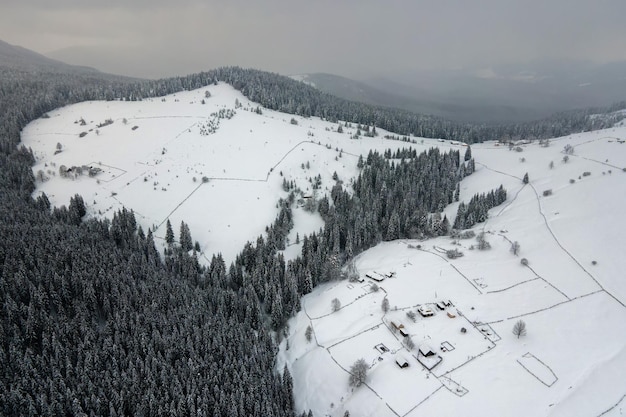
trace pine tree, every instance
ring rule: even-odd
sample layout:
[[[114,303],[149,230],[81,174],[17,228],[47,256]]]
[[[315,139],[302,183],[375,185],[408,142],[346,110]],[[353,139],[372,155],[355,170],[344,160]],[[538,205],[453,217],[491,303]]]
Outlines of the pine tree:
[[[523,178],[523,182],[524,184],[528,184],[529,182],[528,172],[527,174],[526,172]]]
[[[193,243],[189,228],[187,224],[183,221],[181,221],[179,236],[179,242],[180,246],[183,251],[187,252],[193,249]]]
[[[294,409],[293,396],[293,380],[289,370],[286,363],[283,370],[282,382],[283,392],[283,397],[285,400],[285,406],[286,410],[290,411]]]
[[[170,246],[174,243],[174,235],[171,224],[170,220],[168,219],[166,223],[166,230],[165,239],[166,243]]]
[[[472,148],[468,145],[465,152],[464,157],[464,161],[466,161],[466,162],[472,159],[471,149]]]

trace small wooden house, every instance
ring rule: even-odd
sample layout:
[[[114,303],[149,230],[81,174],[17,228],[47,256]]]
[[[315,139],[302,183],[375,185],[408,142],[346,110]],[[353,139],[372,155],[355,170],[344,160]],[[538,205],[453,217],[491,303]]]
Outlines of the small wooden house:
[[[434,349],[427,344],[421,344],[419,348],[419,352],[422,356],[427,357],[435,356],[437,353]]]
[[[402,355],[398,354],[397,356],[396,354],[395,360],[396,364],[401,368],[404,368],[409,367],[409,363],[407,359]]]

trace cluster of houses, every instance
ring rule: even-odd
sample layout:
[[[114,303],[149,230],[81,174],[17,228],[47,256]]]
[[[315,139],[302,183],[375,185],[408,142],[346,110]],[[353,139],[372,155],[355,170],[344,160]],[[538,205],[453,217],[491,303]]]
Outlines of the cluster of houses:
[[[419,363],[427,369],[431,370],[440,363],[443,359],[435,349],[426,342],[420,344],[417,350],[417,355],[415,356]],[[428,305],[424,304],[418,307],[417,312],[424,318],[435,316],[433,309],[434,308],[446,312],[449,318],[454,318],[457,316],[446,308],[452,306],[451,301],[442,301],[444,300],[435,303],[433,308]],[[394,321],[390,321],[391,327],[403,337],[411,337],[404,324]],[[406,356],[401,353],[397,353],[395,359],[396,364],[401,368],[409,367],[409,363]],[[444,342],[441,347],[442,351],[454,350],[453,346],[447,342]]]

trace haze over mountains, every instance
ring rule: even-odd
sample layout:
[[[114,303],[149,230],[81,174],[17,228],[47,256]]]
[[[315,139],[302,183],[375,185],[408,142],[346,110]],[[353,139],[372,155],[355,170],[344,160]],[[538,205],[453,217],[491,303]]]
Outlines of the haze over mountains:
[[[557,112],[596,106],[605,106],[623,99],[626,95],[626,62],[615,62],[602,65],[581,61],[547,60],[521,65],[504,65],[490,68],[440,71],[399,72],[392,76],[366,78],[359,81],[335,75],[322,73],[305,74],[298,77],[324,91],[343,98],[378,105],[397,107],[417,113],[431,114],[453,120],[469,122],[518,122],[545,118]]]
[[[0,40],[0,62],[3,67],[34,71],[44,69],[47,71],[58,70],[69,71],[100,72],[92,68],[72,65],[70,65],[55,59],[50,58],[38,53],[20,46],[10,44]]]
[[[355,79],[328,73],[310,73],[297,75],[292,78],[304,81],[327,93],[343,98],[368,104],[399,108],[412,112],[437,116],[460,122],[495,123],[523,122],[545,118],[562,111],[600,106],[608,106],[626,97],[626,61],[597,64],[588,61],[555,59],[537,61],[518,65],[510,64],[484,68],[471,68],[441,71],[398,71],[382,76],[372,76]],[[96,68],[78,65],[67,65],[64,60],[71,62],[77,58],[66,50],[55,51],[50,57],[0,41],[0,59],[4,64],[17,65],[34,69],[43,67],[92,73],[99,72]],[[81,53],[88,60],[107,69],[108,65],[99,57],[96,49],[90,55],[84,47]]]

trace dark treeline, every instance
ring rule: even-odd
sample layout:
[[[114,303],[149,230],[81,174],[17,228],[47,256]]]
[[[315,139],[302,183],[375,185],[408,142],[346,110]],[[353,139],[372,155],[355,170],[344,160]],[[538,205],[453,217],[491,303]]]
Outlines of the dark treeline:
[[[31,169],[33,158],[31,151],[17,148],[21,128],[44,113],[66,104],[91,99],[131,98],[147,84],[89,74],[53,72],[27,72],[3,69],[0,85],[0,249],[0,415],[81,415],[116,416],[129,415],[292,416],[291,376],[274,373],[276,345],[268,328],[262,325],[262,308],[254,292],[223,285],[226,268],[220,256],[215,256],[207,269],[200,266],[194,253],[189,254],[176,246],[169,249],[165,260],[160,259],[152,235],[138,228],[133,213],[122,209],[113,219],[80,221],[85,212],[84,200],[76,195],[66,207],[52,209],[44,194],[33,201],[34,179]]]
[[[472,143],[495,140],[539,139],[557,137],[573,133],[610,127],[625,116],[608,114],[617,110],[626,108],[626,102],[620,102],[608,107],[578,110],[563,112],[542,120],[522,123],[494,125],[456,122],[433,116],[416,114],[403,110],[370,105],[341,99],[322,92],[308,85],[274,73],[236,67],[227,67],[188,76],[150,82],[144,86],[144,90],[134,93],[133,98],[140,98],[142,94],[152,94],[163,95],[186,89],[195,89],[216,81],[223,81],[229,83],[251,100],[256,102],[267,108],[304,116],[316,116],[332,121],[342,120],[367,126],[372,125],[403,135],[411,134],[422,137],[448,139]],[[603,117],[592,117],[600,113]]]

